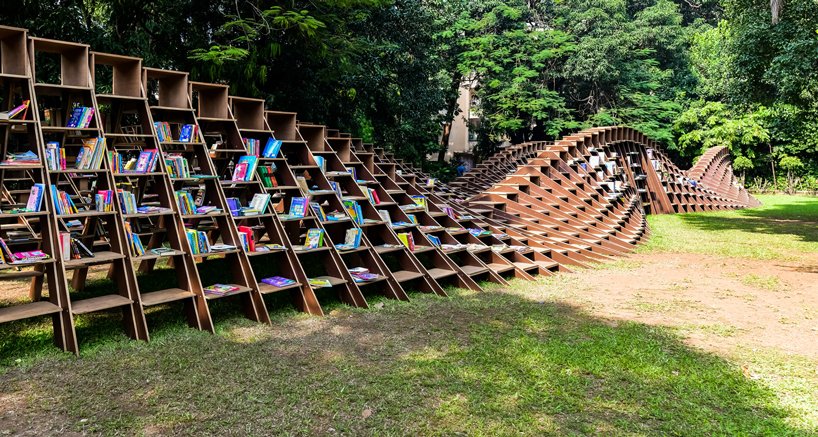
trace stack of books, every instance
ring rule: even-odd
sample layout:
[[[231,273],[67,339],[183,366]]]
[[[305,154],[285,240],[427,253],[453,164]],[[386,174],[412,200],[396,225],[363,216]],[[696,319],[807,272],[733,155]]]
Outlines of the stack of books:
[[[172,131],[169,123],[167,122],[156,121],[154,124],[158,139],[161,142],[172,142],[173,138]]]
[[[44,194],[44,184],[36,183],[32,185],[25,209],[26,212],[40,212],[42,205],[42,201]]]
[[[353,279],[356,283],[367,282],[378,279],[381,275],[374,273],[369,272],[369,270],[363,267],[355,267],[348,270]]]
[[[39,158],[37,154],[29,150],[29,151],[17,153],[11,153],[7,154],[6,159],[0,162],[0,166],[28,165],[36,165],[40,163]]]
[[[411,233],[398,233],[397,236],[402,243],[411,251],[414,252],[415,248],[415,244],[413,236]]]
[[[59,142],[51,141],[46,144],[45,156],[46,160],[46,166],[48,170],[64,170],[67,168],[66,161],[65,149],[61,147]]]
[[[364,219],[361,207],[356,201],[348,200],[344,200],[343,204],[346,209],[347,213],[352,220],[359,225],[364,223]]]
[[[264,278],[260,282],[276,287],[281,288],[286,287],[292,285],[296,283],[296,281],[291,279],[278,276],[272,276],[274,277]]]
[[[206,295],[215,296],[223,296],[239,290],[240,288],[236,286],[228,284],[214,284],[203,288],[203,290]]]

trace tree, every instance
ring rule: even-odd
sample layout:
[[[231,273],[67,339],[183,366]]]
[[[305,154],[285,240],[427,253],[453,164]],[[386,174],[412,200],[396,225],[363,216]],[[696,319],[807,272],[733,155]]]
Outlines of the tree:
[[[786,180],[786,188],[785,190],[787,194],[793,194],[798,183],[798,177],[804,166],[802,162],[798,157],[788,156],[783,156],[779,162],[779,167],[787,173]]]
[[[739,181],[743,186],[745,182],[746,173],[748,170],[752,170],[754,166],[753,162],[745,156],[737,156],[733,161],[733,170],[740,173]]]

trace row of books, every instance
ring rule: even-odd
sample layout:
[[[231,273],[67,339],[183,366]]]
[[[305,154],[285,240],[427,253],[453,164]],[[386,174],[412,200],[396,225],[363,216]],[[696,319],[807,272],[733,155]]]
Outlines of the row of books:
[[[120,203],[121,210],[123,214],[134,214],[138,213],[136,198],[134,194],[128,191],[120,189],[121,190],[117,190]]]
[[[254,230],[250,227],[246,226],[237,226],[238,234],[240,241],[242,247],[244,248],[245,252],[255,252],[256,249],[255,244],[255,234]]]
[[[94,113],[95,109],[92,107],[87,107],[77,106],[73,108],[71,115],[68,120],[67,127],[72,128],[88,128],[93,118]]]
[[[221,211],[218,207],[210,205],[204,205],[198,206],[189,190],[177,190],[175,193],[175,197],[181,214],[186,215],[191,215],[198,214],[200,215],[213,213],[217,213]]]
[[[261,152],[261,140],[254,138],[241,138],[244,144],[248,155],[256,156],[256,157],[260,156]]]
[[[149,173],[154,171],[159,157],[158,149],[147,149],[140,152],[138,157],[132,157],[126,163],[123,159],[121,154],[113,151],[108,152],[112,170],[115,173]]]
[[[106,139],[103,137],[99,137],[95,138],[88,138],[83,140],[82,147],[79,152],[76,159],[76,169],[82,170],[97,169],[101,168],[102,161],[106,151]]]
[[[397,236],[400,241],[412,252],[414,252],[415,248],[415,244],[413,235],[412,234],[407,232],[408,233],[398,233]]]
[[[46,161],[46,168],[53,171],[60,170],[65,170],[67,167],[65,149],[61,147],[59,142],[51,141],[46,143],[45,155]]]
[[[177,154],[170,154],[165,157],[165,164],[167,172],[171,178],[191,178],[190,168],[187,160],[184,156]]]
[[[95,210],[99,212],[110,212],[114,210],[113,200],[114,196],[113,190],[98,190],[94,196],[95,204]]]
[[[320,221],[341,221],[346,219],[348,217],[343,212],[337,211],[333,211],[327,214],[323,210],[322,206],[317,202],[309,202],[309,205],[313,212]]]
[[[212,249],[211,250],[211,245],[208,239],[206,232],[199,231],[191,229],[186,229],[185,232],[192,254],[197,254],[210,253]]]
[[[274,174],[278,168],[275,164],[271,164],[258,167],[257,172],[261,179],[262,184],[266,188],[271,188],[278,187],[278,182]]]
[[[54,204],[56,214],[61,215],[76,214],[78,211],[69,194],[64,191],[57,189],[55,185],[52,185],[51,188],[53,204]]]
[[[155,121],[154,125],[159,142],[174,142],[173,133],[169,122]],[[184,143],[193,142],[198,138],[198,126],[194,124],[185,124],[180,127],[180,133],[179,138],[175,141]]]
[[[145,249],[143,244],[140,238],[137,234],[133,232],[129,222],[125,222],[124,228],[126,233],[126,239],[129,244],[132,253],[136,256],[141,256],[145,254]]]

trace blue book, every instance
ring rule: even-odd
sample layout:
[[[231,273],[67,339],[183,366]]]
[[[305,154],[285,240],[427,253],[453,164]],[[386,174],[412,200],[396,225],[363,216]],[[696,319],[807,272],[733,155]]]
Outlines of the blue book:
[[[289,215],[292,217],[305,217],[308,205],[308,199],[304,197],[293,197],[291,200]]]
[[[241,205],[239,199],[234,197],[230,197],[226,199],[227,201],[228,208],[230,211],[232,216],[237,217],[235,216],[240,216]]]
[[[179,139],[179,142],[190,142],[192,133],[192,128],[193,126],[189,124],[186,124],[182,126]]]
[[[74,107],[68,122],[67,127],[78,127],[78,125],[82,116],[84,109],[83,107]]]
[[[263,152],[261,157],[268,158],[276,158],[280,150],[283,143],[281,140],[277,140],[271,137],[267,141]]]
[[[252,179],[254,174],[255,174],[256,168],[258,164],[258,157],[251,155],[246,155],[239,158],[237,165],[244,163],[246,163],[247,167],[243,180],[248,181]]]
[[[323,157],[319,156],[315,156],[315,160],[317,165],[321,170],[323,173],[325,170],[325,160]]]

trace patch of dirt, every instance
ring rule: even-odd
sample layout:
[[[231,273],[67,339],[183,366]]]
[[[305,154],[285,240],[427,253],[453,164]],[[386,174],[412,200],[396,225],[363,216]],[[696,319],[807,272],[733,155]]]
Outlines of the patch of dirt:
[[[635,254],[629,256],[624,268],[590,270],[578,273],[577,296],[582,307],[591,314],[616,320],[626,320],[677,328],[691,345],[715,352],[729,352],[739,346],[746,348],[769,348],[818,359],[818,263],[818,259],[805,259],[798,263],[713,257],[694,254]]]

